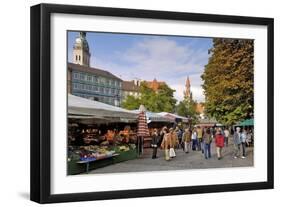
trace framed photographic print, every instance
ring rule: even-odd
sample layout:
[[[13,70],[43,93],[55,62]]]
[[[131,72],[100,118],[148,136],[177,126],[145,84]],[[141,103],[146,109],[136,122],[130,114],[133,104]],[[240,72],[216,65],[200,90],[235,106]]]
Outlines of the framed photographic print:
[[[273,28],[273,18],[232,16],[114,8],[45,4],[31,6],[31,187],[31,200],[41,203],[80,201],[217,192],[273,188]]]

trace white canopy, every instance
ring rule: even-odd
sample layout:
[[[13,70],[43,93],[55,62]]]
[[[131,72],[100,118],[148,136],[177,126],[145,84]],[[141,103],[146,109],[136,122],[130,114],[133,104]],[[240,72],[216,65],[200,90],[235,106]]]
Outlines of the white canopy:
[[[138,114],[138,113],[118,107],[92,100],[68,94],[68,117],[71,118],[87,119],[92,118],[102,119],[106,119],[110,120],[112,118],[116,121],[117,119],[123,121],[126,119],[135,120],[136,122]]]
[[[146,111],[147,122],[149,123],[152,122],[173,122],[173,120],[167,117],[165,117],[156,113],[148,111]],[[139,114],[140,110],[134,110],[132,111],[137,112],[138,112]]]
[[[188,123],[189,119],[186,117],[181,116],[174,114],[166,112],[162,112],[158,113],[158,115],[163,116],[169,118],[173,118],[175,121],[176,118],[180,119],[184,122]]]

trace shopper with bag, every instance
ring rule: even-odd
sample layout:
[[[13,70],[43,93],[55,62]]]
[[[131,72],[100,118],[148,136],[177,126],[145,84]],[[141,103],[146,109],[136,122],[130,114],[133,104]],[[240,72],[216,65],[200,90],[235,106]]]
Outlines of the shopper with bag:
[[[163,135],[164,133],[163,139],[161,144],[161,148],[164,149],[164,157],[166,161],[169,161],[170,159],[170,153],[169,151],[171,144],[170,132],[169,134],[167,128],[164,128],[163,131]]]
[[[176,157],[175,148],[177,146],[178,140],[177,136],[177,132],[172,129],[174,128],[170,128],[169,133],[170,131],[171,142],[170,153],[170,157],[172,158]]]

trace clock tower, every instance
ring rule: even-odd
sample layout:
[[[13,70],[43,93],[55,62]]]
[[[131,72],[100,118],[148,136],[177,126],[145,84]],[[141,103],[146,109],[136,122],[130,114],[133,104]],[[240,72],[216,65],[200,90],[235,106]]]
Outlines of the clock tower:
[[[86,32],[80,32],[78,37],[75,40],[75,42],[73,48],[73,63],[85,66],[90,67],[90,57],[91,55],[89,51],[89,47],[88,43],[86,39]]]

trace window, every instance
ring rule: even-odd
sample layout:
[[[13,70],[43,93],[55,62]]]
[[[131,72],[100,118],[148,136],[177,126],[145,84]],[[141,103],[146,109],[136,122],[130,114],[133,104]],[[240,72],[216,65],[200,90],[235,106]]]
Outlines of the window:
[[[77,54],[75,57],[76,62],[78,58],[77,59]]]
[[[105,94],[108,95],[109,91],[109,89],[107,87],[105,90]]]
[[[101,94],[102,93],[104,93],[104,88],[102,86],[100,89]]]
[[[93,82],[96,82],[97,84],[98,80],[96,76],[95,76],[93,76]]]
[[[100,78],[100,83],[104,85],[106,81],[105,78]]]
[[[81,60],[81,56],[79,54],[79,62]]]
[[[76,83],[74,83],[73,86],[74,89],[78,89],[78,84]]]
[[[88,75],[87,77],[87,81],[90,81],[88,82],[92,81],[92,77]]]
[[[75,72],[74,74],[73,72],[73,79],[78,79],[79,78],[79,74]]]

